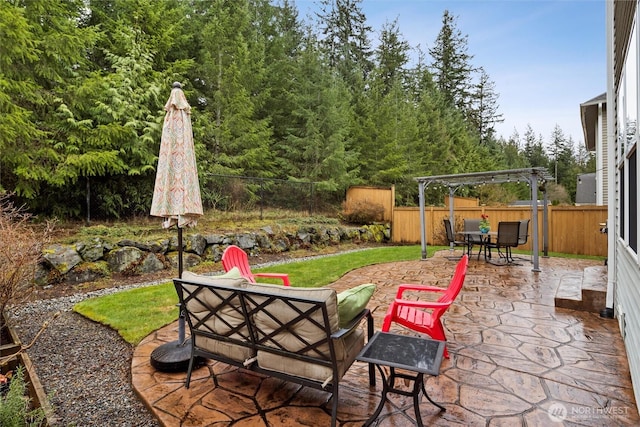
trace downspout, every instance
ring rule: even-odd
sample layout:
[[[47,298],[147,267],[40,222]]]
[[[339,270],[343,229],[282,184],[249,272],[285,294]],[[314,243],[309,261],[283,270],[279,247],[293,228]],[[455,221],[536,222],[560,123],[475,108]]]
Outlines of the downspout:
[[[605,308],[603,311],[606,317],[614,317],[615,313],[616,276],[617,264],[616,247],[618,228],[616,213],[617,202],[616,193],[618,188],[616,180],[616,162],[615,153],[616,149],[615,138],[616,125],[615,118],[617,107],[615,98],[614,65],[614,28],[613,23],[615,6],[613,1],[607,1],[606,6],[606,34],[607,56],[607,137],[608,187],[607,202],[608,206],[607,231],[608,254],[607,263],[607,288]]]

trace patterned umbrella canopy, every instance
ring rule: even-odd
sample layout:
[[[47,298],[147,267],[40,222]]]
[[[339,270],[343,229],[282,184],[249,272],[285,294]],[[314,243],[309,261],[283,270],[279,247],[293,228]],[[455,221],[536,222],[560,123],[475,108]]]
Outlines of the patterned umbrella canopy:
[[[150,215],[166,218],[162,226],[168,228],[176,224],[180,228],[196,225],[198,217],[203,216],[203,211],[197,171],[190,114],[190,108],[180,84],[175,82],[170,96],[165,106],[166,113],[164,122],[151,210]]]

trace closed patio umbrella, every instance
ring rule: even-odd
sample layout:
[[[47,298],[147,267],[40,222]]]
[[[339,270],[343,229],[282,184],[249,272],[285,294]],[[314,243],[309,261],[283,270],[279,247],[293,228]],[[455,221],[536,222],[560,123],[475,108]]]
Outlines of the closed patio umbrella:
[[[165,218],[163,227],[168,228],[176,224],[178,229],[197,224],[197,220],[203,213],[198,177],[190,115],[190,108],[180,84],[175,82],[170,97],[165,106],[166,113],[163,126],[157,171],[150,215]]]
[[[183,266],[183,252],[182,231],[184,227],[195,226],[199,217],[203,215],[203,211],[200,191],[190,115],[190,107],[179,82],[175,82],[165,107],[166,113],[163,126],[155,184],[150,215],[164,218],[163,227],[169,228],[175,225],[178,231],[178,275],[182,278]],[[191,348],[190,342],[186,342],[184,335],[184,318],[181,310],[179,321],[179,340],[160,346],[151,353],[151,363],[156,369],[169,371],[186,370],[190,356]]]

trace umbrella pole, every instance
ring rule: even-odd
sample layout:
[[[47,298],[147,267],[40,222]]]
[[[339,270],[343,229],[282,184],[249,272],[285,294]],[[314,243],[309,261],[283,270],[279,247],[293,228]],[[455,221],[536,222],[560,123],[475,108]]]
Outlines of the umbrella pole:
[[[183,271],[183,229],[178,225],[178,276],[181,280]],[[180,345],[183,345],[185,341],[185,316],[184,311],[181,304],[179,306],[179,316],[178,329],[179,341]]]
[[[179,308],[180,312],[178,322],[178,340],[160,345],[151,353],[150,360],[152,366],[159,371],[170,372],[182,372],[187,371],[191,357],[192,349],[191,340],[185,340],[185,314],[180,303]],[[183,243],[182,228],[178,227],[178,268],[179,278],[182,278],[183,268]],[[202,358],[194,358],[194,367],[198,366],[202,363]]]

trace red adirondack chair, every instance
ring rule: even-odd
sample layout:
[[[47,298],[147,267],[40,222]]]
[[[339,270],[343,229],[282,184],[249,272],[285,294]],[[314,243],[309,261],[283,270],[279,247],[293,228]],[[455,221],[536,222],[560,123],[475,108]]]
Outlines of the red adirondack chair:
[[[239,247],[234,245],[231,245],[224,250],[222,257],[222,265],[226,273],[234,267],[239,269],[242,276],[252,283],[256,283],[255,277],[274,278],[279,279],[283,281],[284,286],[290,286],[288,275],[281,273],[252,273],[251,270],[246,252]]]
[[[466,276],[469,255],[465,254],[458,263],[454,275],[448,287],[444,288],[424,285],[406,284],[399,285],[395,299],[390,305],[383,321],[382,331],[388,332],[393,322],[412,330],[426,334],[435,339],[446,341],[445,331],[440,318],[453,302],[461,290]],[[403,299],[404,291],[421,292],[437,292],[443,295],[436,301],[424,301]],[[448,350],[445,346],[444,357],[449,358]]]

